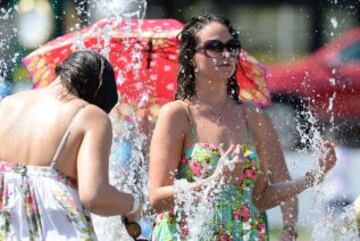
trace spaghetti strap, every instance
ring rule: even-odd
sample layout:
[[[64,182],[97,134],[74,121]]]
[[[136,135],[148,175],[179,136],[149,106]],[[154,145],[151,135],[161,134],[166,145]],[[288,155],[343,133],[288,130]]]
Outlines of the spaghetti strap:
[[[84,104],[78,109],[72,118],[68,127],[65,132],[57,149],[51,162],[50,167],[54,167],[59,156],[62,150],[66,143],[68,138],[71,133],[71,129],[73,125],[74,121],[75,118],[82,109],[83,109],[89,104]]]
[[[245,123],[247,134],[247,136],[249,143],[252,143],[252,139],[251,132],[249,128],[248,120],[248,116],[246,114],[246,110],[247,108],[245,106],[245,102],[242,102],[242,107],[243,119]]]
[[[184,107],[189,123],[191,134],[193,138],[194,143],[197,143],[198,141],[198,139],[195,128],[195,123],[193,122],[190,108],[190,104],[185,104]]]

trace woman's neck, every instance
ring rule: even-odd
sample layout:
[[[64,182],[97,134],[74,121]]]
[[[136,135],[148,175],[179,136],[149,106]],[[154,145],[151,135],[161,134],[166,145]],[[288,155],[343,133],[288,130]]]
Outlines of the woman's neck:
[[[196,93],[194,97],[200,102],[207,105],[214,106],[214,107],[223,105],[227,100],[228,99],[227,88],[227,81],[211,80],[203,79],[199,79],[197,80],[196,81],[197,85],[196,86]]]
[[[79,98],[76,92],[77,91],[69,91],[65,86],[60,77],[59,77],[55,79],[49,86],[45,87],[46,89],[59,99],[61,100],[65,100],[66,101],[74,99]]]

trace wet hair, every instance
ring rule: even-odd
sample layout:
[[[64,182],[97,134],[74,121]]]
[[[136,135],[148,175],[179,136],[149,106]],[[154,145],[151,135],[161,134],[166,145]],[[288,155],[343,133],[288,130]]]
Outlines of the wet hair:
[[[80,98],[88,102],[88,103],[96,105],[107,113],[109,113],[116,104],[118,100],[118,96],[115,77],[113,67],[107,59],[101,55],[95,52],[85,50],[87,51],[77,51],[72,54],[64,61],[56,66],[55,71],[56,75],[60,76],[61,80],[69,92],[75,90]]]
[[[197,34],[203,27],[213,22],[217,22],[222,24],[228,28],[229,32],[234,39],[239,39],[239,35],[237,31],[233,28],[230,22],[227,18],[217,16],[204,12],[197,16],[192,18],[184,27],[179,35],[180,41],[180,49],[179,56],[178,60],[180,65],[179,72],[177,78],[178,85],[176,94],[175,99],[190,99],[195,93],[195,78],[194,67],[191,61],[196,52],[195,49],[198,43]],[[227,86],[227,92],[229,96],[237,102],[239,102],[239,87],[237,83],[236,74],[236,68],[234,74],[228,79]]]

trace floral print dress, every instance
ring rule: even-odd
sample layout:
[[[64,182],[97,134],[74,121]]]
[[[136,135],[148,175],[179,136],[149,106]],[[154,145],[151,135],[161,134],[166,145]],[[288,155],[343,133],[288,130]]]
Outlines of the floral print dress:
[[[252,191],[257,174],[259,171],[259,159],[254,147],[250,144],[243,144],[241,150],[244,167],[243,172],[243,178],[240,184],[228,184],[216,195],[219,195],[218,201],[214,203],[215,211],[209,225],[211,235],[204,237],[199,237],[198,240],[205,241],[258,241],[267,240],[266,225],[264,215],[255,206],[252,202]],[[217,146],[197,141],[191,118],[189,116],[190,125],[194,140],[196,141],[194,145],[185,150],[183,157],[179,165],[176,175],[176,179],[185,179],[189,182],[193,182],[200,179],[209,177],[215,170],[221,154]],[[184,227],[184,222],[179,219],[179,213],[169,212],[165,212],[157,215],[152,235],[152,241],[168,241],[183,240],[188,240],[187,233],[183,231]]]
[[[34,166],[17,164],[0,160],[0,241],[4,240],[15,241],[30,241],[47,240],[51,241],[74,240],[97,240],[94,231],[88,211],[83,208],[80,201],[75,181],[69,177],[63,174],[54,167],[58,156],[65,143],[70,132],[70,127],[69,127],[62,140],[50,166]]]

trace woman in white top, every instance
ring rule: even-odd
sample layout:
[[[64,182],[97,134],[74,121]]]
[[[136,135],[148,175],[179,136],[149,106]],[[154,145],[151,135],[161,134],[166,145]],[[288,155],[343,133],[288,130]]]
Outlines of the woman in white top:
[[[108,171],[108,161],[112,138],[112,125],[107,115],[117,102],[118,98],[113,68],[107,60],[97,53],[89,51],[79,51],[74,53],[56,68],[57,79],[50,85],[44,88],[26,91],[4,98],[0,103],[0,240],[97,240],[88,211],[104,216],[125,215],[131,221],[139,217],[139,205],[135,198],[130,194],[119,191],[109,184]]]

